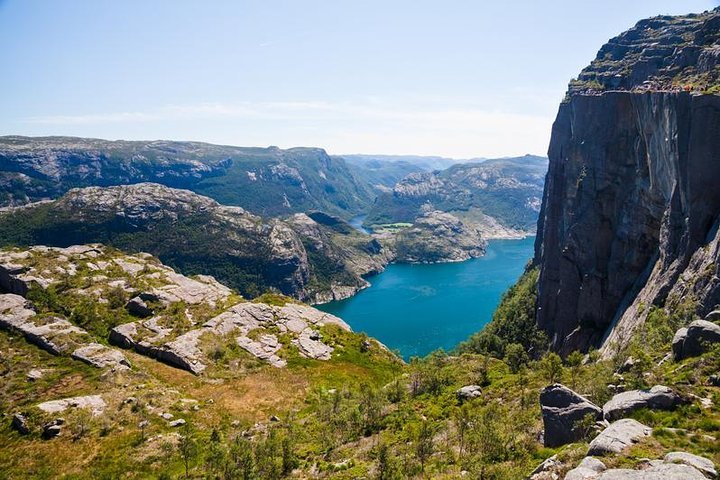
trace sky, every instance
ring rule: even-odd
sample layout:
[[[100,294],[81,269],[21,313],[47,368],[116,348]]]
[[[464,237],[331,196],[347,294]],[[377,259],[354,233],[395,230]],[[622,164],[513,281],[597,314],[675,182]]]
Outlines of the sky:
[[[0,0],[0,135],[65,135],[137,140],[173,139],[246,146],[312,146],[325,148],[331,154],[365,153],[435,155],[457,158],[490,157],[547,153],[551,125],[570,79],[589,63],[604,42],[648,16],[705,11],[720,3],[707,0],[502,1],[468,0],[238,0],[234,1],[138,0]]]

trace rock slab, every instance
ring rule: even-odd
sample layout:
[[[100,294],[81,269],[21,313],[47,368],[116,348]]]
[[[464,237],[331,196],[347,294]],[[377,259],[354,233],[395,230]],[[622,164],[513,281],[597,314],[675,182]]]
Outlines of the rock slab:
[[[589,445],[588,456],[601,456],[620,452],[636,443],[651,434],[651,428],[633,419],[622,419],[613,423],[599,434]]]

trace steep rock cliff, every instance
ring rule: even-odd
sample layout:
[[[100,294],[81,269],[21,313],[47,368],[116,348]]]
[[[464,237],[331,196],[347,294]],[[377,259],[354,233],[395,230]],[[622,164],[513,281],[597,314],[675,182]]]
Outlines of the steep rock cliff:
[[[696,61],[714,51],[720,15],[718,11],[686,17],[665,17],[639,22],[635,28],[611,41],[598,55],[605,58],[607,52],[626,52],[614,61],[611,77],[599,74],[597,59],[580,77],[587,79],[593,70],[595,79],[616,79],[617,89],[600,93],[570,89],[570,95],[560,107],[553,129],[549,153],[550,163],[538,227],[535,261],[540,267],[537,310],[537,324],[551,334],[553,348],[563,353],[603,345],[605,354],[624,344],[633,330],[644,321],[651,305],[664,306],[669,300],[690,294],[698,313],[705,313],[719,301],[717,270],[717,230],[720,207],[720,96],[701,94],[692,88],[677,88],[674,82],[685,81],[702,70]],[[657,42],[672,46],[672,58],[695,59],[678,68],[675,61],[639,72],[656,54]],[[617,79],[620,70],[633,78]]]

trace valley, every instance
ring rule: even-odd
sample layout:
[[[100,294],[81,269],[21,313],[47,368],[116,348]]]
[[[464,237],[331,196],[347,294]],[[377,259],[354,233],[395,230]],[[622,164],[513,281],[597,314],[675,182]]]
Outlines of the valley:
[[[595,38],[591,28],[581,28],[541,55],[509,34],[543,32],[532,40],[540,48],[557,27],[551,5],[513,10],[515,27],[489,16],[504,42],[482,37],[501,57],[462,47],[477,32],[489,5],[462,7],[448,31],[447,8],[382,9],[392,33],[358,10],[343,23],[314,21],[332,10],[327,2],[321,12],[264,11],[272,21],[240,23],[265,6],[247,4],[225,24],[212,14],[212,30],[183,45],[167,29],[175,17],[152,24],[158,38],[133,28],[153,62],[162,62],[162,93],[192,96],[191,86],[203,85],[201,104],[134,112],[130,101],[154,80],[143,72],[143,82],[72,49],[92,67],[92,82],[72,86],[107,99],[110,86],[98,80],[106,69],[114,73],[124,113],[32,116],[15,121],[43,135],[0,135],[0,479],[387,480],[713,480],[720,466],[720,130],[720,7],[698,13],[649,16],[607,41],[558,97],[547,157],[467,155],[468,135],[483,136],[486,150],[514,151],[538,131],[537,114],[549,93],[526,88],[552,74],[550,66],[581,51],[579,35]],[[100,123],[121,130],[129,121],[144,134],[158,124],[215,138],[254,138],[265,127],[289,143],[286,127],[314,139],[317,131],[341,144],[394,153],[411,137],[413,146],[442,145],[459,159],[438,155],[335,154],[318,147],[247,147],[179,140],[113,140],[50,134],[41,125],[64,125],[60,132],[95,132]],[[104,4],[89,17],[96,26],[127,26],[126,14],[143,21],[142,9]],[[229,80],[228,100],[253,85],[270,85],[273,101],[206,102]],[[24,65],[9,56],[8,79],[20,72],[34,89],[49,81],[29,63],[64,67],[36,54]],[[344,59],[372,61],[401,43],[414,54],[386,57],[385,69],[352,69],[358,80],[342,74]],[[135,35],[77,28],[77,33],[106,48],[136,41]],[[323,93],[323,101],[288,101],[281,98],[287,82]],[[204,7],[191,12],[179,2],[172,12],[202,34]],[[462,82],[491,93],[480,111],[462,97]],[[443,85],[442,96],[421,95],[428,103],[421,109],[411,87],[424,81]],[[179,49],[198,66],[180,71],[163,60]],[[615,29],[616,17],[576,6],[582,15]],[[392,103],[365,92],[399,80]],[[53,83],[64,93],[80,77],[65,70]],[[46,36],[36,30],[44,51],[66,41],[66,35]],[[398,76],[419,63],[432,65],[432,75]],[[304,51],[332,53],[305,70]],[[303,35],[280,38],[269,23],[297,34],[300,23]],[[409,21],[420,12],[428,15],[428,30]],[[225,46],[236,56],[216,59],[210,53]],[[11,1],[0,9],[0,18],[21,8]],[[359,56],[355,36],[373,45]],[[352,86],[356,89],[341,101],[332,97]],[[488,64],[503,74],[494,82]]]

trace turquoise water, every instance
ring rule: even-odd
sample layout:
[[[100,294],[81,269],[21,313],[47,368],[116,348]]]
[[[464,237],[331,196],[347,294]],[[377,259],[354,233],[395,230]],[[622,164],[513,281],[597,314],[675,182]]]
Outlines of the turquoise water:
[[[412,356],[422,356],[439,348],[450,350],[489,322],[502,294],[518,279],[526,264],[533,254],[534,236],[520,240],[494,240],[490,242],[485,256],[459,263],[423,265],[389,265],[383,273],[367,278],[373,286],[348,299],[317,306],[317,308],[341,317],[356,331],[360,331],[378,339],[391,349],[397,349],[407,359]]]

